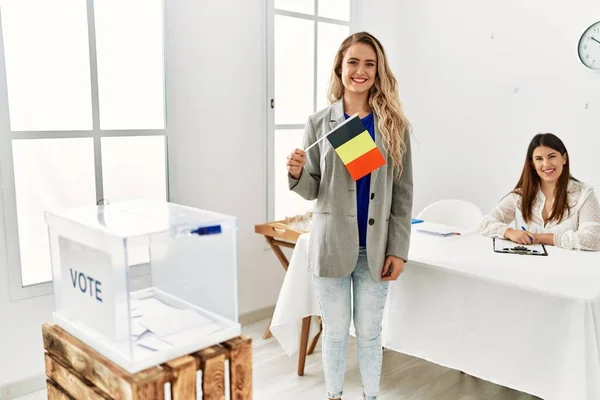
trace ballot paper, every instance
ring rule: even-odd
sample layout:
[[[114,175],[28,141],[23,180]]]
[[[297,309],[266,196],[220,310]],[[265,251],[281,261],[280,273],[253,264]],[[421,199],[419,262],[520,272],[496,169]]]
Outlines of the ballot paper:
[[[198,328],[212,323],[212,321],[193,310],[180,310],[172,308],[168,311],[161,308],[155,312],[149,311],[138,318],[140,324],[158,336],[163,337],[191,329]]]
[[[173,307],[154,297],[130,299],[131,317],[131,333],[133,342],[138,349],[135,354],[160,351],[181,343],[194,341],[199,337],[210,335],[223,328],[209,318],[192,309],[180,309]]]
[[[130,306],[131,310],[137,310],[139,307],[141,300],[134,298],[130,298]]]
[[[131,326],[131,335],[135,337],[139,337],[140,336],[145,332],[147,331],[147,328],[141,325],[137,319],[132,319]]]
[[[222,329],[222,327],[214,323],[210,323],[210,324],[180,332],[166,336],[164,340],[170,343],[178,343],[191,342],[195,340],[199,337],[210,335]]]
[[[176,310],[176,309],[155,298],[148,298],[146,299],[136,301],[136,311],[137,311],[144,315],[149,314],[155,315],[158,314],[168,313],[172,310]]]
[[[171,344],[153,334],[148,332],[140,337],[135,343],[138,346],[144,347],[144,348],[155,351],[159,351],[167,349],[171,347]]]

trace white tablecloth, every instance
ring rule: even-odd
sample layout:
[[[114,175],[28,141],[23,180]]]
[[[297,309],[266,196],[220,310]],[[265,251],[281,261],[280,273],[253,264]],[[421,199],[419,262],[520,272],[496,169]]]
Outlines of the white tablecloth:
[[[301,331],[302,319],[308,316],[321,316],[311,276],[308,270],[308,256],[309,234],[303,234],[298,239],[289,264],[275,309],[270,328],[271,332],[281,345],[286,353],[291,356],[298,351]],[[318,322],[313,318],[311,325],[310,338],[315,335],[319,327]]]
[[[570,251],[548,246],[548,257],[493,253],[491,239],[470,233],[448,238],[439,238],[416,232],[414,225],[409,260],[401,277],[391,285],[384,321],[383,338],[385,347],[463,371],[474,376],[551,400],[600,400],[600,253]],[[297,351],[302,317],[320,314],[307,264],[308,235],[302,235],[297,243],[280,293],[271,327],[272,332],[289,356]]]

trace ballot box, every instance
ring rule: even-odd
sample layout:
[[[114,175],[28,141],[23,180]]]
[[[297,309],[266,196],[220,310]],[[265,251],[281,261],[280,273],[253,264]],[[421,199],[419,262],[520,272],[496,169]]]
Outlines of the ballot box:
[[[166,202],[150,201],[129,201],[105,205],[49,210],[45,214],[49,232],[55,303],[54,323],[127,371],[136,372],[239,336],[242,330],[238,321],[236,240],[237,236],[237,219],[231,216]]]

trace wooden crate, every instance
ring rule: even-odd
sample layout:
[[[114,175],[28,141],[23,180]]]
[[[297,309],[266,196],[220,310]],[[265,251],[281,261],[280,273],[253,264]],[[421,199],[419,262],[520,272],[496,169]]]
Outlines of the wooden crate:
[[[230,400],[252,400],[252,360],[251,339],[245,336],[240,336],[223,343],[175,359],[158,366],[147,369],[134,374],[129,373],[56,325],[45,323],[42,327],[44,345],[48,395],[48,399],[90,399],[139,400],[164,399],[165,384],[170,383],[171,400],[193,400],[197,398],[196,389],[196,381],[197,371],[202,370],[202,400],[225,400],[225,360],[229,360]]]

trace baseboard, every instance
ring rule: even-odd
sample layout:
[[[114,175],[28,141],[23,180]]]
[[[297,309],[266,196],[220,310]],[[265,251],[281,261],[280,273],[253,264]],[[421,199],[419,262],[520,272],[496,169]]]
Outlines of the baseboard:
[[[9,400],[35,392],[46,388],[46,378],[45,373],[37,376],[33,376],[20,381],[12,382],[0,387],[0,400]],[[274,311],[275,306],[271,306],[262,309],[246,313],[239,316],[239,320],[242,325],[247,325],[267,319],[271,318]]]
[[[45,374],[39,374],[41,375],[34,376],[18,381],[6,384],[0,387],[0,400],[11,400],[28,394],[34,392],[39,391],[46,388],[46,378]]]
[[[276,306],[270,306],[265,308],[258,310],[246,313],[239,316],[239,320],[240,324],[245,325],[251,324],[255,322],[258,322],[262,320],[269,319],[272,317],[275,307]]]

